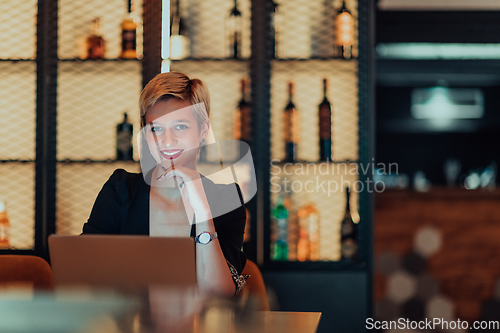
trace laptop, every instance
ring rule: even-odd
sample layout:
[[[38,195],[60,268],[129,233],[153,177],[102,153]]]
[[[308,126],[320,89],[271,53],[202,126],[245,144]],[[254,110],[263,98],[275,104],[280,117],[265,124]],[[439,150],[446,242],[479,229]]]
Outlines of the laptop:
[[[143,289],[151,285],[171,287],[194,287],[196,283],[195,256],[195,244],[193,238],[161,237],[118,235],[89,235],[73,236],[51,235],[48,240],[50,257],[55,287],[79,287]]]

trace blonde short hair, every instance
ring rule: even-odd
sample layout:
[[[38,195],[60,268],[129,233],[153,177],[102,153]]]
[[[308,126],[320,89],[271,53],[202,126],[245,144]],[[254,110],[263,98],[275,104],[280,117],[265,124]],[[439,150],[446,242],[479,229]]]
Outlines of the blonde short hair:
[[[193,108],[199,127],[203,124],[209,122],[210,100],[209,91],[200,79],[191,79],[183,73],[177,72],[169,72],[156,75],[145,87],[141,93],[139,101],[140,105],[141,129],[146,125],[145,117],[148,107],[152,106],[159,101],[164,101],[173,98],[178,98],[182,100],[187,100],[194,104],[204,103],[204,108],[198,107]]]

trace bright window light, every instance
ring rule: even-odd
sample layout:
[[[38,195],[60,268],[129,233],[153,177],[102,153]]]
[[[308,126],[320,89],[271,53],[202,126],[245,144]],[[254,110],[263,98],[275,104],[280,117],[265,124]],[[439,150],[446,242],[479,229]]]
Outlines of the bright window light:
[[[422,60],[445,59],[500,59],[500,44],[487,44],[465,43],[385,43],[376,45],[376,52],[378,57],[384,59],[407,59]]]
[[[379,0],[378,7],[382,10],[467,10],[471,11],[478,10],[500,10],[500,2],[497,0],[421,0],[417,1],[401,0]]]
[[[412,101],[411,112],[413,117],[417,119],[425,119],[438,120],[445,124],[448,120],[461,119],[475,119],[482,118],[484,114],[484,97],[481,89],[456,88],[438,87],[422,89],[420,88],[412,90]]]
[[[170,72],[170,63],[171,63],[170,59],[164,59],[163,61],[162,59],[161,69],[161,73]]]
[[[162,20],[161,43],[161,55],[162,59],[169,59],[170,49],[169,47],[170,43],[170,0],[162,0]],[[163,63],[162,66],[163,68]]]

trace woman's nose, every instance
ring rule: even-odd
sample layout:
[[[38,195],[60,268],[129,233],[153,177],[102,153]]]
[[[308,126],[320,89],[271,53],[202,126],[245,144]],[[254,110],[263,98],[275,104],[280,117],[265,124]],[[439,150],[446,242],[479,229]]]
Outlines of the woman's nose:
[[[177,139],[176,135],[170,130],[168,128],[165,132],[161,141],[162,141],[162,145],[166,147],[172,147],[176,145],[177,143]]]

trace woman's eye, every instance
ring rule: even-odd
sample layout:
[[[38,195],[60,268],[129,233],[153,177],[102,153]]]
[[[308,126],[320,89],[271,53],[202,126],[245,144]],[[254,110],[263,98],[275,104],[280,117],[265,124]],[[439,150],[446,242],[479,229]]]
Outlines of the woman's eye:
[[[162,128],[160,127],[155,126],[151,127],[151,132],[155,132],[154,133],[162,131]]]
[[[186,125],[178,125],[177,124],[176,129],[180,130],[188,128]]]

